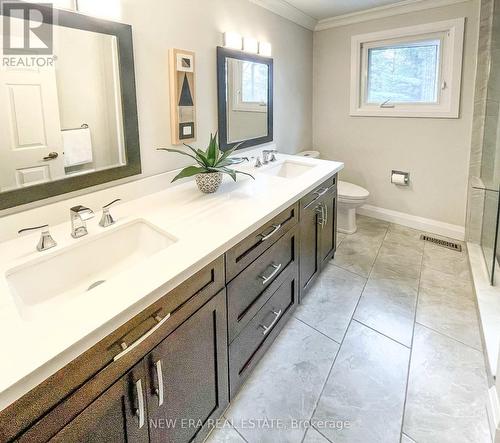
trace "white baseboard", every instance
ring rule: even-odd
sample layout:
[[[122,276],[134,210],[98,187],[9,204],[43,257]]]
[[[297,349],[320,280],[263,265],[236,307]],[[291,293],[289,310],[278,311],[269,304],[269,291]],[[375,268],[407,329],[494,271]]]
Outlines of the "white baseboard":
[[[489,389],[488,394],[487,412],[490,429],[491,434],[493,443],[500,443],[500,404],[499,397],[496,390],[495,385]]]
[[[465,236],[465,227],[446,223],[435,220],[400,212],[368,205],[364,205],[357,209],[357,213],[367,216],[398,224],[431,233],[459,240],[464,240]]]

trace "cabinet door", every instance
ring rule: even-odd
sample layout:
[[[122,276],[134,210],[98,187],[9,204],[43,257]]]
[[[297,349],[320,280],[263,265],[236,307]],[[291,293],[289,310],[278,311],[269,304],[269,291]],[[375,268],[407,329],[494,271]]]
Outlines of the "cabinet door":
[[[302,208],[301,212],[300,255],[300,295],[302,297],[320,271],[320,265],[318,249],[320,238],[319,213],[319,205],[315,203]]]
[[[148,369],[148,393],[147,397],[149,416],[150,438],[152,442],[162,442],[185,443],[193,441],[202,441],[208,431],[206,424],[209,419],[219,418],[228,403],[228,372],[226,303],[225,290],[217,295],[175,330],[146,357]]]
[[[136,443],[149,442],[148,431],[146,401],[146,384],[144,365],[142,361],[114,384],[49,441],[53,442],[106,443],[132,442]]]
[[[323,208],[321,229],[320,238],[320,246],[319,248],[320,260],[322,267],[332,258],[336,249],[336,195],[336,191],[331,191],[322,198],[321,204]]]

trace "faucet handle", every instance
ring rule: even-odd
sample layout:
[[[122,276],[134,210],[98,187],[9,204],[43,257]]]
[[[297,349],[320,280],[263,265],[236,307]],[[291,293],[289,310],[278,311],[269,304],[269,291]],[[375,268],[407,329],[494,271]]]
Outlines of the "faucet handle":
[[[26,233],[37,231],[41,231],[41,237],[37,245],[36,249],[40,252],[50,249],[58,245],[57,244],[50,234],[49,229],[49,224],[39,226],[35,227],[24,228],[18,231],[18,235],[22,235]]]
[[[100,227],[107,227],[112,225],[116,222],[110,213],[110,212],[109,208],[114,204],[122,200],[120,199],[116,199],[104,206],[102,207],[103,211],[101,219],[99,223]]]

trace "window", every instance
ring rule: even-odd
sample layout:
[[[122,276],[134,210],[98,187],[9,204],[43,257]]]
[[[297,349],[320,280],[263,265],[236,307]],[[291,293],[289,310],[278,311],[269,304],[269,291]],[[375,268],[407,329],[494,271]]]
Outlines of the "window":
[[[459,118],[460,87],[464,25],[464,18],[449,21],[356,36],[352,40],[352,54],[351,115],[359,116],[428,117]]]
[[[267,112],[268,96],[268,85],[269,81],[268,74],[268,66],[265,64],[245,61],[241,61],[234,67],[234,83],[237,89],[234,95],[234,104],[233,109],[237,111],[250,112]]]

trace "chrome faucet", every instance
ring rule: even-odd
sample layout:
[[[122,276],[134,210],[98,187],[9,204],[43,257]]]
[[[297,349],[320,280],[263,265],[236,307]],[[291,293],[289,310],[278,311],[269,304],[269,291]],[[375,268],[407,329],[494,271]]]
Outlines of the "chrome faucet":
[[[94,212],[90,209],[81,205],[71,207],[70,211],[72,232],[71,233],[72,237],[76,239],[84,236],[88,234],[88,231],[86,225],[86,221],[94,217]]]
[[[274,155],[278,152],[277,151],[273,149],[274,150],[263,150],[262,155],[263,153],[263,164],[269,164],[267,163],[272,162],[276,161],[276,156]]]
[[[50,249],[58,245],[52,237],[48,229],[49,225],[45,224],[40,226],[22,229],[18,231],[19,235],[30,232],[34,231],[41,230],[41,236],[36,248],[40,252]]]

